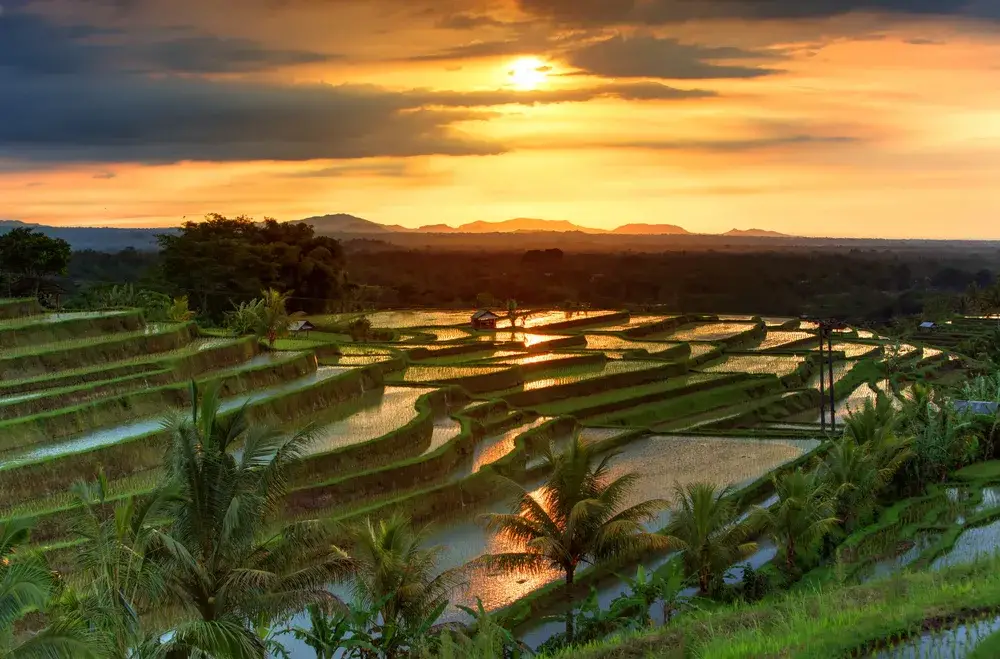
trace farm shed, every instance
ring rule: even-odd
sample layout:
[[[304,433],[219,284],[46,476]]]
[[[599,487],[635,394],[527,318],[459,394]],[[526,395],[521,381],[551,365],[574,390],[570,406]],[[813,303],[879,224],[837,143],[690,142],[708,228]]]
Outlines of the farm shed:
[[[309,332],[315,329],[315,326],[307,320],[298,320],[290,323],[288,327],[289,332],[296,337],[301,332],[305,332],[307,337]]]
[[[471,318],[471,324],[474,329],[496,329],[496,326],[499,316],[488,310],[484,309],[480,309],[473,314]]]

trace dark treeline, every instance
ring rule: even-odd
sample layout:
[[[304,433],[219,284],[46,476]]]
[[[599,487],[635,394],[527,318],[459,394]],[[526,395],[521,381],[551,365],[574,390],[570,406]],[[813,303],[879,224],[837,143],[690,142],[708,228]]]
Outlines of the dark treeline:
[[[556,305],[571,302],[613,308],[625,305],[664,305],[671,310],[789,315],[830,315],[858,321],[882,322],[902,315],[918,315],[946,301],[952,303],[971,287],[987,288],[993,284],[998,263],[982,256],[952,255],[945,261],[930,254],[898,254],[880,251],[767,251],[742,253],[696,252],[645,253],[564,253],[554,250],[499,253],[408,251],[352,251],[348,250],[348,267],[351,279],[382,287],[381,304],[395,306],[469,305],[483,292],[497,299],[512,298],[529,305]]]
[[[789,315],[807,314],[836,316],[858,322],[882,322],[895,317],[932,313],[947,298],[953,306],[970,287],[989,288],[1000,265],[989,258],[955,255],[943,260],[929,254],[898,254],[880,251],[753,252],[741,253],[700,252],[567,254],[557,250],[518,252],[444,252],[420,250],[346,251],[347,276],[354,286],[363,285],[359,302],[374,307],[431,306],[472,306],[485,294],[499,300],[514,298],[522,305],[545,306],[579,303],[599,307],[662,305],[671,310]],[[128,282],[170,292],[156,253],[127,250],[114,254],[91,251],[73,252],[67,275],[76,288]],[[219,272],[204,280],[209,285]]]

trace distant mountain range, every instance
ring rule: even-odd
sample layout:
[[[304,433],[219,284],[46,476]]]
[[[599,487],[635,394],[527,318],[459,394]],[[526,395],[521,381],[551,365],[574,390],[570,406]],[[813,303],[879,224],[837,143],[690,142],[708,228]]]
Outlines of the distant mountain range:
[[[0,220],[0,235],[20,227],[30,228],[53,238],[65,239],[75,251],[90,250],[109,252],[115,252],[130,248],[143,251],[154,251],[159,249],[155,235],[176,232],[176,228],[128,228],[106,227],[58,227],[27,223],[15,220]]]
[[[584,227],[568,221],[521,218],[495,222],[477,221],[454,227],[444,224],[430,224],[415,229],[396,225],[385,225],[347,214],[335,214],[306,218],[294,222],[311,224],[319,234],[350,240],[376,240],[404,247],[500,247],[521,249],[558,247],[600,249],[670,248],[677,240],[716,243],[727,238],[733,238],[741,243],[793,238],[776,232],[756,229],[741,230],[735,229],[723,234],[694,234],[677,225],[638,223],[625,224],[609,230]],[[16,220],[0,220],[0,235],[16,227],[28,227],[51,237],[65,239],[74,250],[89,250],[115,252],[129,248],[144,251],[158,251],[156,235],[177,233],[178,228],[73,227],[51,226],[21,222]]]
[[[368,235],[394,233],[451,234],[533,233],[550,232],[566,233],[573,232],[594,235],[694,235],[684,228],[669,224],[651,224],[635,223],[625,224],[611,230],[599,229],[581,226],[565,220],[549,220],[530,218],[519,218],[497,222],[478,221],[454,227],[444,224],[425,225],[415,229],[394,225],[386,225],[343,213],[310,217],[295,222],[311,224],[318,233],[329,235],[354,234]],[[721,235],[747,237],[788,237],[781,233],[756,229],[742,230],[734,229]]]

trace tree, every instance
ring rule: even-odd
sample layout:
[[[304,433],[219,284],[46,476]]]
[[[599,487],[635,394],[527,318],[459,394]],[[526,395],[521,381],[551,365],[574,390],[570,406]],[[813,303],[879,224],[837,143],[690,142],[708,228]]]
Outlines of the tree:
[[[290,320],[302,314],[298,312],[291,314],[287,311],[286,305],[289,297],[287,293],[282,293],[274,289],[268,289],[262,292],[262,304],[258,306],[260,316],[259,320],[258,335],[266,338],[270,347],[273,349],[276,339],[287,334]]]
[[[518,308],[516,300],[512,299],[508,299],[506,302],[506,310],[511,329],[515,327],[518,316]]]
[[[343,252],[339,242],[332,238],[315,235],[311,225],[276,222],[267,218],[260,224],[247,217],[228,218],[214,213],[201,222],[186,222],[178,235],[159,235],[162,273],[173,294],[187,295],[207,317],[219,321],[232,305],[251,300],[262,290],[270,288],[290,292],[297,310],[323,313],[330,302],[339,298],[346,284]]]
[[[347,326],[347,330],[354,342],[361,342],[367,340],[371,333],[372,326],[370,321],[366,316],[361,316],[349,322]]]
[[[865,407],[850,414],[845,422],[845,431],[843,437],[836,441],[826,455],[820,472],[836,501],[836,516],[848,532],[871,517],[876,506],[878,497],[912,456],[909,439],[899,437],[895,432],[895,421],[887,421],[882,411],[870,401],[866,401]]]
[[[65,274],[70,260],[71,250],[69,243],[65,240],[49,237],[38,231],[23,227],[17,227],[0,236],[0,275],[5,274],[9,277],[8,296],[13,295],[14,290],[29,290],[37,297],[42,280],[47,277]]]
[[[233,305],[234,309],[225,315],[225,326],[236,336],[243,336],[249,334],[255,334],[260,326],[263,313],[264,300],[256,299],[248,302],[242,302]]]
[[[771,477],[779,500],[770,507],[756,509],[753,522],[769,534],[784,556],[784,569],[789,576],[796,574],[798,558],[802,552],[810,550],[835,527],[839,520],[833,516],[835,504],[827,486],[816,475],[797,470],[788,473],[780,478]]]
[[[342,648],[349,635],[350,629],[349,618],[345,616],[339,616],[333,619],[319,604],[310,604],[307,608],[310,623],[309,627],[294,627],[289,630],[297,638],[314,650],[317,659],[333,659],[337,651]]]
[[[49,627],[25,638],[15,638],[14,627],[30,614],[47,611],[57,590],[57,579],[37,555],[16,555],[17,549],[28,541],[30,530],[28,523],[22,520],[12,520],[0,525],[0,656],[11,659],[65,659],[99,657],[86,631],[75,616],[58,617]]]
[[[462,581],[463,569],[452,569],[437,573],[435,568],[442,547],[425,547],[426,531],[415,531],[406,517],[395,515],[388,519],[375,522],[368,520],[350,531],[353,558],[356,563],[352,581],[355,604],[371,612],[368,629],[363,633],[385,658],[404,656],[421,648],[426,641],[426,635],[446,608],[450,594]]]
[[[187,294],[174,299],[166,312],[167,319],[172,322],[188,322],[195,316],[194,312],[190,310]]]
[[[155,545],[158,531],[151,521],[161,513],[168,491],[163,488],[140,500],[130,496],[112,503],[108,498],[107,482],[102,472],[94,483],[76,483],[71,490],[79,504],[73,526],[74,533],[84,541],[75,554],[75,568],[71,576],[73,588],[64,604],[78,614],[92,630],[104,656],[110,659],[127,659],[145,656],[145,652],[160,647],[160,635],[145,627],[139,612],[157,608],[167,593],[162,567],[157,559]],[[210,645],[199,648],[205,651],[223,651],[219,647]]]
[[[550,446],[544,457],[552,472],[537,497],[515,484],[519,493],[511,514],[488,514],[484,518],[488,529],[521,546],[522,550],[485,556],[483,561],[486,566],[505,571],[539,571],[555,568],[564,574],[566,602],[571,602],[576,570],[584,563],[592,564],[640,554],[644,551],[667,548],[666,538],[646,531],[642,522],[651,520],[666,504],[659,500],[649,500],[627,507],[622,507],[639,477],[631,472],[612,479],[609,465],[615,454],[608,455],[597,461],[592,448],[582,444],[577,436],[565,453],[554,455]],[[566,636],[570,643],[573,639],[573,620],[571,606],[566,619]]]
[[[732,490],[729,486],[721,489],[710,483],[693,483],[685,486],[677,485],[675,489],[675,504],[670,521],[664,531],[672,548],[682,551],[685,567],[689,575],[696,576],[700,592],[704,594],[709,592],[715,579],[722,576],[729,567],[756,551],[756,543],[748,541],[754,528],[746,521],[738,519],[736,505],[731,498]]]
[[[172,437],[166,460],[167,484],[177,495],[164,511],[173,523],[156,537],[163,555],[164,579],[173,594],[171,603],[196,619],[176,629],[174,644],[180,648],[195,647],[206,637],[226,638],[232,656],[260,656],[263,644],[248,622],[273,619],[332,598],[325,586],[346,576],[352,562],[332,544],[332,528],[320,522],[297,522],[275,529],[274,523],[287,487],[287,469],[301,456],[312,437],[308,429],[287,436],[268,426],[251,425],[245,406],[224,417],[219,412],[219,387],[214,385],[200,397],[193,383],[191,417],[172,420],[167,427]]]

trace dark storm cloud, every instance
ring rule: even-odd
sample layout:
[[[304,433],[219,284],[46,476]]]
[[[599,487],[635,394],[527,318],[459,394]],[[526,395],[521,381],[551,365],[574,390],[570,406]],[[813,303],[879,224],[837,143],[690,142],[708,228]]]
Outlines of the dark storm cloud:
[[[597,98],[641,100],[677,100],[709,96],[712,92],[679,89],[651,83],[595,86],[587,89],[526,92],[506,91],[461,93],[418,90],[400,93],[369,86],[284,85],[213,81],[185,78],[152,79],[136,76],[24,76],[0,74],[5,103],[0,104],[0,156],[46,162],[69,161],[167,163],[187,160],[204,161],[344,159],[389,156],[497,154],[506,150],[501,144],[469,138],[451,130],[455,122],[488,119],[493,115],[483,109],[494,105],[582,102]]]
[[[80,74],[115,71],[169,72],[180,73],[241,73],[258,72],[283,66],[328,61],[339,56],[308,51],[267,48],[249,39],[225,38],[192,33],[179,36],[158,34],[128,35],[120,31],[85,25],[57,25],[36,14],[8,11],[0,14],[0,69],[36,74]]]
[[[709,47],[691,44],[684,44],[674,39],[645,36],[629,38],[618,36],[583,46],[568,53],[566,57],[568,63],[590,74],[608,77],[629,78],[634,77],[676,79],[708,79],[760,77],[778,72],[772,69],[744,66],[713,64],[706,60],[729,60],[756,57],[768,57],[768,55],[731,47]]]
[[[976,0],[517,0],[519,7],[529,13],[550,18],[562,23],[585,25],[636,24],[658,24],[695,19],[727,18],[758,19],[820,18],[862,10],[929,15],[950,15],[968,12],[981,15],[981,3]]]
[[[187,160],[205,161],[334,159],[385,156],[492,154],[504,150],[499,145],[466,138],[449,130],[452,123],[489,116],[472,110],[420,110],[416,98],[372,88],[237,83],[188,79],[148,79],[135,76],[0,76],[0,86],[4,91],[4,103],[0,104],[0,156],[43,161],[65,161],[166,163]]]

